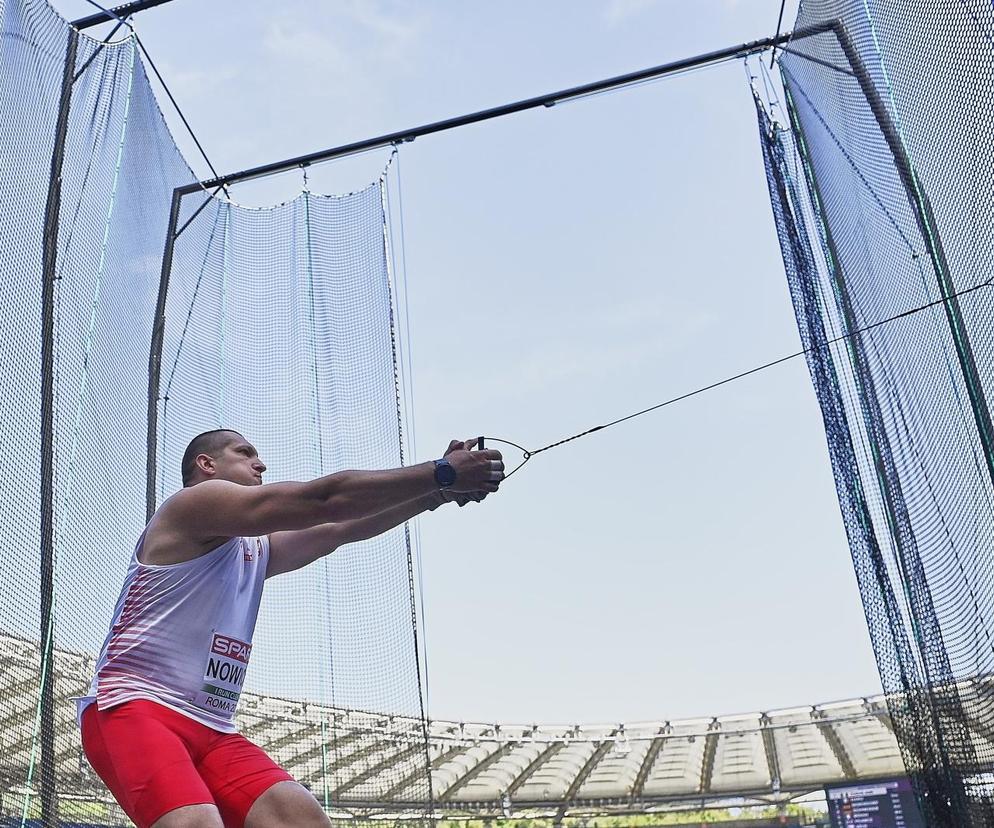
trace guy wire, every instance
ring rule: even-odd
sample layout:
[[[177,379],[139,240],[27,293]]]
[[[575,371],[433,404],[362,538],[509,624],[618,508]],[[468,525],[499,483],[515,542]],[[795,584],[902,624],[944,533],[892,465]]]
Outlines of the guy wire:
[[[913,315],[930,308],[994,285],[994,276],[987,280],[945,297],[908,310],[809,347],[677,396],[604,424],[598,425],[535,450],[529,450],[519,444],[509,440],[487,436],[485,440],[513,446],[523,452],[523,460],[505,476],[505,480],[518,471],[534,456],[591,434],[614,426],[643,415],[714,389],[781,364],[819,349],[825,348],[842,341],[905,317]]]
[[[219,175],[207,155],[204,149],[163,78],[157,68],[144,44],[135,31],[135,37],[145,57],[150,65],[185,127],[215,178]]]
[[[116,20],[117,24],[107,39],[123,25],[131,29],[133,35],[141,50],[167,95],[169,99],[213,175],[218,178],[218,173],[210,161],[200,142],[154,63],[148,51],[138,35],[134,26],[125,19],[116,14],[114,10],[105,7],[94,0],[85,0],[89,5],[93,6]]]
[[[385,186],[387,209],[390,215],[389,228],[390,255],[397,293],[398,325],[404,329],[399,339],[400,347],[401,376],[403,381],[405,431],[409,444],[411,457],[417,457],[412,359],[413,341],[410,334],[410,308],[408,286],[407,253],[405,234],[400,149],[400,143],[393,145],[392,158],[396,171],[394,178],[397,194],[397,204],[395,208],[390,193],[390,178],[386,177]],[[420,617],[422,653],[418,657],[422,660],[424,671],[424,705],[426,714],[430,720],[430,689],[427,634],[424,593],[423,550],[420,519],[411,520]],[[395,222],[399,230],[399,246],[395,243],[394,230]]]

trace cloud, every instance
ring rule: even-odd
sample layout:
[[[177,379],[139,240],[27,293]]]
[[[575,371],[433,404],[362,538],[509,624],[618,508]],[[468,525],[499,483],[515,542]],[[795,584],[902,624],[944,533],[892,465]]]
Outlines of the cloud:
[[[611,26],[616,26],[641,15],[659,5],[663,0],[610,0],[603,13],[604,20]],[[720,4],[725,11],[734,11],[742,5],[741,0],[720,0]]]
[[[306,25],[276,20],[267,27],[263,40],[263,48],[271,56],[284,62],[299,62],[317,64],[336,70],[346,70],[350,62],[349,55],[330,37]]]
[[[567,342],[539,342],[522,354],[518,360],[503,373],[499,371],[490,377],[489,386],[513,390],[511,394],[525,396],[556,386],[561,387],[573,384],[602,382],[621,373],[636,374],[651,374],[662,366],[679,359],[688,349],[688,343],[698,342],[706,332],[713,331],[720,320],[712,311],[704,308],[694,308],[680,314],[666,314],[645,303],[641,306],[623,305],[604,312],[587,339],[573,339]]]
[[[349,0],[343,4],[343,10],[354,22],[395,45],[407,44],[414,40],[420,33],[422,27],[418,18],[406,17],[388,11],[384,3],[367,0]]]
[[[641,14],[657,4],[660,0],[611,0],[604,12],[604,18],[609,25],[615,26]]]
[[[221,64],[212,67],[210,71],[186,68],[164,60],[159,68],[176,98],[181,102],[199,98],[210,98],[217,94],[220,89],[238,78],[238,73],[234,67]],[[154,79],[154,73],[150,68],[147,74]],[[158,80],[152,80],[153,85],[157,84]]]
[[[315,28],[315,18],[309,12],[298,16],[286,12],[267,26],[262,45],[268,54],[282,61],[319,65],[326,71],[354,74],[359,66],[372,66],[385,63],[395,65],[407,58],[424,28],[421,17],[373,0],[347,0],[337,8],[338,14],[329,18],[324,28]]]

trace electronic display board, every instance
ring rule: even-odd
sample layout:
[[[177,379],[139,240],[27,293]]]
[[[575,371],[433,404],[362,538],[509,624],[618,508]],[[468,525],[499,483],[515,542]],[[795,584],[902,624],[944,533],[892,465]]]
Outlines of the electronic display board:
[[[858,784],[831,786],[825,788],[832,828],[927,828],[920,813],[910,782],[906,777]]]

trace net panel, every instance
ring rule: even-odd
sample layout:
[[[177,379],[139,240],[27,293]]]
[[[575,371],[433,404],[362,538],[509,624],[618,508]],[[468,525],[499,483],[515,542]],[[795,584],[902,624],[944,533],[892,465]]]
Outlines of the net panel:
[[[994,531],[990,416],[986,398],[992,378],[991,289],[953,296],[989,278],[992,264],[989,163],[992,149],[989,105],[992,79],[991,8],[988,4],[836,2],[804,2],[781,66],[794,135],[788,138],[760,115],[772,199],[804,344],[847,333],[939,299],[938,306],[858,335],[830,349],[830,364],[819,368],[808,358],[823,412],[842,506],[878,663],[902,749],[931,825],[984,825],[993,817],[984,772],[994,758],[989,674],[993,665],[994,585],[988,563]]]
[[[392,300],[388,258],[384,178],[361,191],[337,198],[305,192],[293,201],[270,209],[252,209],[199,193],[186,196],[180,206],[166,306],[160,389],[157,492],[160,501],[180,487],[180,459],[192,435],[211,428],[234,428],[254,443],[267,467],[266,482],[310,479],[344,469],[384,469],[403,465]],[[304,569],[272,579],[266,584],[245,691],[270,697],[405,718],[388,753],[381,741],[371,753],[362,737],[329,713],[320,732],[309,726],[296,734],[293,723],[274,723],[290,742],[311,742],[313,760],[301,780],[331,804],[389,801],[404,793],[407,802],[428,800],[425,734],[411,731],[408,719],[422,717],[410,576],[411,554],[406,530],[402,525],[374,539],[350,545]],[[356,785],[357,765],[370,771],[368,778]]]
[[[75,32],[51,7],[38,0],[3,0],[0,4],[0,246],[8,272],[0,308],[5,380],[0,401],[9,436],[0,444],[4,579],[0,579],[0,631],[23,655],[0,670],[0,820],[124,825],[127,821],[82,756],[72,696],[82,695],[107,629],[133,546],[145,523],[149,353],[172,193],[195,178],[169,135],[132,38],[105,45]],[[308,196],[272,211],[247,211],[225,202],[212,202],[181,236],[169,297],[165,367],[172,371],[168,400],[160,399],[158,495],[178,487],[179,442],[223,420],[254,438],[276,477],[304,479],[336,468],[397,466],[401,458],[381,183],[343,199]],[[379,807],[380,799],[414,801],[407,815],[421,815],[429,799],[406,536],[402,530],[333,557],[304,573],[271,580],[248,681],[253,689],[237,723],[263,739],[333,813],[342,813],[336,796]],[[52,491],[52,585],[50,609],[45,603],[43,507],[46,480]],[[51,432],[43,430],[45,387],[51,387]],[[370,737],[397,716],[393,742]],[[182,207],[185,221],[204,200],[191,197]],[[402,779],[382,777],[388,754]],[[41,474],[46,445],[52,449],[48,475]],[[50,331],[44,326],[44,307],[51,308]]]
[[[144,524],[143,498],[146,364],[159,263],[171,189],[193,178],[165,126],[132,38],[106,45],[77,34],[45,2],[0,3],[0,160],[3,209],[0,237],[7,275],[0,321],[5,381],[1,404],[9,435],[0,451],[5,470],[2,497],[5,577],[0,580],[0,625],[4,632],[38,643],[36,670],[0,670],[0,775],[3,781],[2,814],[19,819],[40,817],[51,826],[86,811],[68,798],[58,807],[59,794],[93,787],[90,770],[81,757],[71,698],[86,687],[53,678],[52,645],[93,655],[101,646],[135,539]],[[52,548],[50,604],[42,568],[48,534]],[[46,384],[50,389],[51,431],[44,433],[42,410]],[[43,529],[44,487],[51,490],[51,529]],[[30,708],[14,695],[27,686],[35,688]],[[49,328],[43,323],[46,287],[50,287]],[[41,474],[45,446],[52,452],[47,474]],[[50,363],[42,357],[47,341]]]

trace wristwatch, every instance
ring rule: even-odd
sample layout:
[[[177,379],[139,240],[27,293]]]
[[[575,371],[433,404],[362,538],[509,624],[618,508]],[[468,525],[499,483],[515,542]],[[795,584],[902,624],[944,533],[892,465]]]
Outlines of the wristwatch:
[[[434,460],[434,477],[436,482],[440,488],[449,488],[456,482],[457,474],[455,469],[448,460],[444,459]]]

